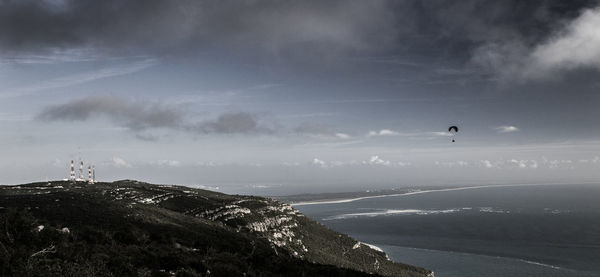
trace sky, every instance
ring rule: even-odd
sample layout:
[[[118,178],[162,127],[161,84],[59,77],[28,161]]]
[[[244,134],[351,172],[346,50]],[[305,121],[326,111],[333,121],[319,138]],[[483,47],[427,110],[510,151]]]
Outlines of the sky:
[[[82,158],[86,164],[95,164],[98,180],[136,179],[150,182],[198,186],[230,192],[281,193],[358,190],[420,185],[599,182],[600,176],[600,30],[600,3],[596,1],[439,0],[361,1],[283,1],[41,0],[0,0],[0,184],[11,184],[68,178],[70,161]],[[453,144],[448,128],[452,124],[460,127]]]

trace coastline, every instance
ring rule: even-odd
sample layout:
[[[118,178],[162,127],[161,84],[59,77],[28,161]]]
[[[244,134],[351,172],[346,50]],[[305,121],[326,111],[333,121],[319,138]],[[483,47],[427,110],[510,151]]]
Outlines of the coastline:
[[[587,277],[598,276],[596,272],[570,268],[524,259],[516,257],[487,255],[478,253],[464,252],[422,248],[382,244],[377,244],[377,247],[383,250],[394,261],[408,262],[411,264],[429,268],[437,274],[453,277],[458,276],[491,276],[495,277],[500,276],[510,276],[514,273],[518,273],[518,276],[545,276],[549,277],[568,276],[576,276]],[[454,267],[459,264],[464,266],[475,265],[481,265],[479,266],[470,267],[472,271],[466,275],[454,271]]]
[[[394,260],[428,268],[441,276],[454,277],[488,276],[493,277],[513,276],[526,277],[562,277],[567,276],[598,277],[600,272],[594,261],[599,248],[594,245],[594,234],[590,229],[597,225],[597,204],[592,205],[600,187],[591,182],[582,184],[524,184],[467,186],[442,189],[426,189],[419,191],[367,197],[351,197],[326,201],[306,201],[311,203],[299,203],[298,209],[315,213],[323,223],[350,234],[359,240],[373,244],[383,250]],[[538,236],[530,242],[522,230],[539,230]],[[426,193],[459,191],[403,198],[381,198],[407,196]],[[471,236],[451,236],[464,229],[472,231]],[[387,215],[416,215],[412,217],[369,218]],[[458,212],[464,209],[473,210],[454,216],[446,216],[441,214]],[[580,200],[580,204],[575,206],[564,206],[571,199]],[[438,205],[427,205],[438,199],[448,199]],[[495,240],[506,237],[508,244]],[[563,239],[572,233],[575,239]],[[368,225],[373,227],[376,231],[370,233]],[[482,206],[490,201],[490,209]],[[468,200],[460,209],[463,198]],[[574,229],[563,233],[564,228]],[[416,216],[434,214],[430,217]],[[352,221],[338,220],[352,218]],[[502,195],[497,200],[494,195]],[[559,203],[555,207],[549,203]],[[480,231],[477,226],[485,226]],[[468,190],[490,188],[486,190]],[[447,239],[443,234],[450,234]],[[319,204],[324,206],[309,206]]]
[[[439,189],[417,190],[403,193],[387,194],[378,195],[370,196],[365,196],[352,198],[338,199],[324,200],[308,201],[302,202],[290,203],[291,206],[305,206],[310,205],[333,204],[337,204],[348,203],[362,200],[367,199],[372,199],[388,197],[397,197],[415,195],[419,194],[440,192],[455,191],[474,189],[488,188],[499,187],[506,187],[529,186],[542,186],[555,185],[553,184],[507,184],[505,185],[486,185],[474,186],[456,187],[443,189]]]
[[[383,248],[392,247],[399,248],[409,249],[413,250],[431,252],[452,254],[453,255],[474,256],[490,258],[497,259],[502,259],[525,263],[528,264],[558,270],[574,270],[572,269],[558,266],[540,262],[533,261],[517,257],[508,256],[492,255],[488,255],[476,252],[466,252],[436,249],[424,248],[405,246],[387,245],[383,245],[382,248],[371,244],[362,243],[368,245],[375,247],[380,251],[384,252]]]

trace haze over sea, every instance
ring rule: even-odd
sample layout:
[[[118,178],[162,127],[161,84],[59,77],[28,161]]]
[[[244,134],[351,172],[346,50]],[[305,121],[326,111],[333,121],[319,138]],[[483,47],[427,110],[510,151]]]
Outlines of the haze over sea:
[[[304,205],[294,205],[300,211],[333,229],[347,234],[363,242],[379,246],[394,260],[434,270],[436,277],[504,276],[600,276],[600,195],[600,184],[562,184],[558,185],[487,186],[467,189],[452,189],[413,194],[361,199],[345,202]]]

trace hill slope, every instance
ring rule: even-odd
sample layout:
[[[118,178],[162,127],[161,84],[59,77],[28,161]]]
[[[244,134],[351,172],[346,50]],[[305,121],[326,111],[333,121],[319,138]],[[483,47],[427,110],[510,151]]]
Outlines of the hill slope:
[[[335,232],[304,216],[286,204],[260,197],[229,195],[185,187],[147,184],[135,181],[126,180],[110,183],[87,184],[63,182],[41,183],[0,187],[0,276],[374,276],[429,276],[431,271],[389,261],[384,253],[372,249],[345,235]]]

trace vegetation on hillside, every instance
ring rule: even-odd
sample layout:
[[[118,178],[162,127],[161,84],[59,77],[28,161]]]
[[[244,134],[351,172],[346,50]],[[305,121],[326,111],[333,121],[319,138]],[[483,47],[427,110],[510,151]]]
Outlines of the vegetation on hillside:
[[[228,195],[183,187],[159,186],[130,181],[90,185],[61,182],[4,187],[0,189],[0,276],[366,276],[370,273],[392,276],[426,276],[430,271],[388,261],[383,253],[364,247],[356,247],[356,241],[344,235],[332,231],[305,217],[286,205],[272,200],[257,197]]]

